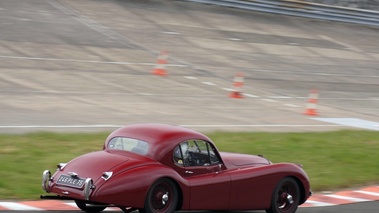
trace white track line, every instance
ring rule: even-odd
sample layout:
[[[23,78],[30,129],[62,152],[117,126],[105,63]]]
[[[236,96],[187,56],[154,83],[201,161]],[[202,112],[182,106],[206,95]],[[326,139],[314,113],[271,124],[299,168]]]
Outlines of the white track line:
[[[121,211],[119,208],[115,207],[108,207],[104,210],[107,211]],[[66,202],[65,204],[70,206],[73,207],[78,208],[76,204],[77,203],[71,202]]]
[[[230,88],[222,88],[223,90],[228,91],[234,91],[234,89]]]
[[[31,57],[12,56],[8,56],[0,55],[0,58],[16,59],[23,60],[29,60],[48,61],[68,62],[75,63],[87,63],[106,64],[126,65],[132,65],[151,66],[155,66],[156,64],[157,63],[133,62],[127,62],[107,61],[87,60],[66,59],[58,58],[51,58]],[[176,64],[167,64],[164,66],[173,67],[188,67],[188,65]]]
[[[115,125],[102,124],[98,125],[14,125],[4,126],[6,125],[0,126],[0,129],[13,128],[105,128],[103,127],[118,128],[123,126],[121,125]]]
[[[299,108],[300,106],[292,104],[283,104],[286,106],[292,107]]]
[[[252,94],[250,94],[244,93],[243,95],[249,97],[253,98],[257,98],[260,97]]]
[[[189,79],[194,80],[198,79],[198,78],[191,76],[185,76],[183,77]]]
[[[369,195],[375,196],[379,197],[379,193],[366,191],[360,190],[357,190],[353,192],[356,192]]]
[[[326,196],[335,198],[340,199],[346,200],[354,202],[363,202],[372,201],[372,200],[357,198],[349,197],[345,196],[335,195],[331,194],[333,195],[324,195]]]
[[[14,202],[0,202],[0,206],[1,206],[7,209],[14,210],[30,210],[37,211],[44,210],[39,208],[26,205]]]
[[[235,125],[224,124],[226,125],[220,124],[201,125],[194,124],[196,125],[181,125],[179,126],[188,127],[202,127],[206,128],[219,127],[329,127],[342,126],[340,125],[312,125],[300,124],[296,125],[284,124],[259,124],[243,125],[245,124],[237,125],[239,124]]]
[[[264,101],[271,102],[278,102],[278,101],[270,99],[263,98],[262,100]]]
[[[178,126],[189,127],[201,127],[205,128],[220,127],[332,127],[341,126],[343,125],[333,124],[319,125],[297,124],[203,124],[205,125],[199,124],[183,124],[185,125],[180,125]],[[0,126],[0,129],[15,128],[13,129],[21,128],[19,129],[26,128],[117,128],[125,126],[123,125],[114,125],[108,124],[104,125],[98,124],[100,125],[20,125]]]
[[[310,204],[315,207],[331,206],[337,205],[335,204],[329,203],[316,201],[310,200],[308,200],[304,203]]]
[[[215,86],[217,84],[210,82],[201,82],[204,84],[212,86]]]

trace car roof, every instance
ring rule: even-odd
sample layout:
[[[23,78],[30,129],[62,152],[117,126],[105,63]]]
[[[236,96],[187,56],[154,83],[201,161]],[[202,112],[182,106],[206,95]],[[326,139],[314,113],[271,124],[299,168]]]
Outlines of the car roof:
[[[143,124],[134,124],[125,126],[118,129],[112,132],[107,138],[105,142],[104,147],[105,148],[110,140],[115,137],[125,137],[132,138],[144,141],[149,143],[149,150],[146,156],[159,161],[165,156],[178,144],[186,140],[196,139],[205,140],[213,143],[208,137],[201,133],[184,127],[174,125],[151,123],[145,123]]]

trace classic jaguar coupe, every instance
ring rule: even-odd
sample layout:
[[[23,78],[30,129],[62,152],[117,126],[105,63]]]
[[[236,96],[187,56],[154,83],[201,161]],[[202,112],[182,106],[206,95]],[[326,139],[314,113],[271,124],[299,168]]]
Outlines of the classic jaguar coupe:
[[[129,212],[137,210],[142,213],[169,213],[180,210],[265,210],[269,213],[291,213],[296,212],[297,208],[307,200],[311,194],[309,180],[301,165],[289,163],[274,163],[260,155],[252,155],[218,152],[214,143],[205,135],[183,127],[161,124],[135,124],[120,128],[111,133],[106,140],[102,150],[80,156],[67,163],[58,163],[57,170],[52,176],[49,170],[43,171],[42,186],[45,191],[55,195],[41,195],[41,199],[59,199],[74,200],[78,207],[85,212],[100,212],[109,206],[118,207],[125,212]]]

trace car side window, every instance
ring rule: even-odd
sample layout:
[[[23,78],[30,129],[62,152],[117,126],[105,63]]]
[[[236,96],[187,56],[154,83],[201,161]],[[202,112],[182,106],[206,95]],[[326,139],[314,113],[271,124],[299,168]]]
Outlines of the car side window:
[[[200,140],[188,140],[181,143],[176,147],[175,147],[173,155],[174,163],[179,166],[206,166],[218,164],[220,163],[219,157],[216,155],[214,147],[210,143],[206,141]]]

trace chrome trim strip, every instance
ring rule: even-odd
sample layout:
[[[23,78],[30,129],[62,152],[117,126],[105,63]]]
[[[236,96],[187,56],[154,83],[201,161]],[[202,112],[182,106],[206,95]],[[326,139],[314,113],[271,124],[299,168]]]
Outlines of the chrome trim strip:
[[[43,190],[45,190],[48,194],[49,192],[49,183],[51,180],[51,172],[49,170],[45,170],[42,175],[42,186]]]
[[[74,172],[68,172],[67,174],[72,177],[78,177],[78,174]]]
[[[58,164],[57,165],[57,170],[62,171],[63,169],[67,164],[68,163],[60,163]]]
[[[84,193],[84,196],[85,200],[89,200],[90,195],[92,187],[93,189],[94,187],[93,182],[91,178],[87,178],[85,181],[83,193]]]
[[[114,172],[104,172],[102,176],[102,179],[107,180],[112,177],[113,173]]]

